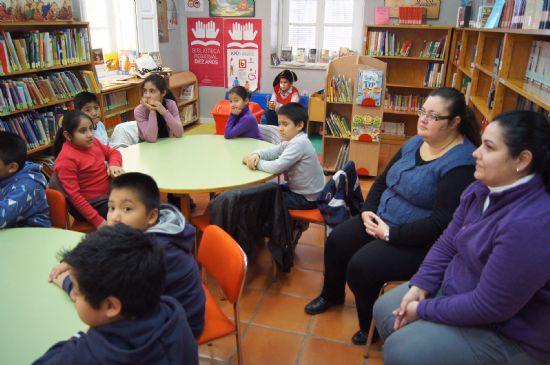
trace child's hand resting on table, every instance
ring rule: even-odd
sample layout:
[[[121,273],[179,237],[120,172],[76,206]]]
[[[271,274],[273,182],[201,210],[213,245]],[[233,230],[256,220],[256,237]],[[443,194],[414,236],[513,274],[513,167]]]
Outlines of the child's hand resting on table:
[[[69,265],[64,262],[62,262],[53,267],[48,278],[48,282],[52,282],[56,285],[61,288],[62,286],[63,281],[65,277],[69,275]]]
[[[260,157],[257,153],[253,153],[243,157],[243,161],[242,159],[243,164],[246,164],[248,168],[252,170],[256,170],[256,166],[260,159]]]

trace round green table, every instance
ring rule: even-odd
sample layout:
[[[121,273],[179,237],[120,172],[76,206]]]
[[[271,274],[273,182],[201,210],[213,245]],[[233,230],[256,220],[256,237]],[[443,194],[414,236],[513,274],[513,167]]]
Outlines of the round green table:
[[[52,345],[61,340],[66,340],[79,331],[88,327],[80,320],[72,302],[65,292],[47,280],[52,267],[59,262],[58,254],[61,250],[73,248],[83,237],[83,233],[53,228],[12,228],[0,230],[0,288],[2,295],[2,304],[0,308],[0,364],[29,364],[45,353]]]
[[[149,175],[154,178],[162,192],[182,195],[181,209],[183,214],[188,218],[190,209],[188,194],[221,192],[230,189],[257,184],[272,179],[274,175],[261,171],[248,169],[242,162],[242,157],[256,150],[274,146],[268,142],[247,138],[239,138],[227,140],[221,135],[185,135],[181,138],[166,138],[153,143],[143,142],[121,150],[123,158],[123,167],[126,172],[141,172]]]

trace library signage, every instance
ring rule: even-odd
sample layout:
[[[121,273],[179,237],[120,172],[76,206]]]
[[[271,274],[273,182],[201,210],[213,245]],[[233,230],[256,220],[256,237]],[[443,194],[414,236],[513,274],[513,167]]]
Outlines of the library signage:
[[[189,68],[197,77],[199,85],[204,86],[219,86],[223,87],[225,84],[224,70],[223,35],[223,19],[203,18],[189,18],[187,24],[189,60]]]
[[[399,7],[404,7],[417,6],[426,8],[427,11],[426,16],[427,19],[438,19],[439,17],[441,2],[441,0],[385,0],[385,6],[390,8],[390,17],[395,18],[399,17]]]

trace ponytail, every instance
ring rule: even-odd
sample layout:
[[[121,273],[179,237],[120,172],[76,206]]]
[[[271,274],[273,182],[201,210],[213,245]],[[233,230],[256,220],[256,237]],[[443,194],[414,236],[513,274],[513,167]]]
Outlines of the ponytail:
[[[516,110],[498,115],[494,118],[494,122],[499,124],[502,129],[504,141],[509,150],[512,157],[517,157],[522,151],[526,150],[530,151],[533,157],[532,161],[529,167],[529,173],[536,173],[541,174],[547,191],[550,193],[550,123],[542,114],[531,111]]]
[[[63,132],[68,132],[68,134],[72,136],[76,130],[77,130],[81,120],[83,118],[91,120],[89,116],[83,112],[79,110],[72,110],[74,111],[69,111],[64,114],[62,122],[62,126],[57,130],[54,141],[53,148],[54,157],[57,157],[61,151],[66,139]]]
[[[65,141],[65,138],[63,134],[63,128],[59,128],[56,133],[53,145],[53,151],[54,157],[57,157],[61,151],[62,148]]]

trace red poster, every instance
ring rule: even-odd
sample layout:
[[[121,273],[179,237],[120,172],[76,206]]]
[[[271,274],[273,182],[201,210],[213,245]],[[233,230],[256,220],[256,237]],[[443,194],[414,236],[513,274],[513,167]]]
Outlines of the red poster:
[[[225,86],[224,64],[223,39],[223,19],[217,18],[187,18],[187,24],[189,63],[189,68],[197,77],[200,86]]]
[[[224,19],[223,26],[223,36],[225,53],[226,71],[226,87],[230,88],[237,85],[242,85],[251,91],[255,91],[259,89],[260,81],[261,59],[261,19],[243,18],[238,19]]]

